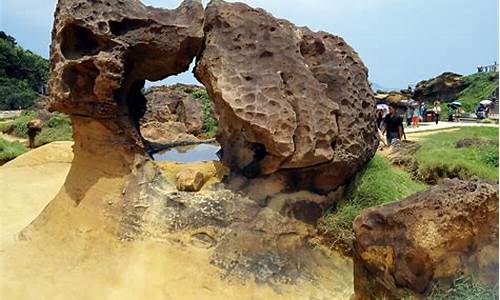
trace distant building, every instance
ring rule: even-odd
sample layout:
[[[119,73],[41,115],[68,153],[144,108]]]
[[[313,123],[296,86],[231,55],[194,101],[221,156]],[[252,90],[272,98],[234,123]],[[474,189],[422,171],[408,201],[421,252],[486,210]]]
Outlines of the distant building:
[[[487,72],[497,72],[499,68],[499,66],[497,62],[495,60],[494,64],[490,65],[483,66],[479,66],[477,67],[478,73]]]

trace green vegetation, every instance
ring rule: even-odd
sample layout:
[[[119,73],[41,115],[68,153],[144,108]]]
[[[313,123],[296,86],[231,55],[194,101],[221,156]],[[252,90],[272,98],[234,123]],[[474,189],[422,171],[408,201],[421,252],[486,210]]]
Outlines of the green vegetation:
[[[365,209],[374,206],[402,199],[414,193],[424,189],[425,185],[412,180],[409,174],[403,171],[391,167],[390,163],[381,156],[377,154],[367,165],[363,171],[350,183],[345,192],[345,201],[340,203],[333,209],[323,217],[319,224],[319,229],[330,239],[333,245],[343,247],[343,243],[353,239],[352,224],[353,220]]]
[[[192,91],[191,95],[202,102],[203,118],[203,132],[206,136],[210,138],[214,137],[217,131],[218,126],[218,122],[214,116],[214,114],[209,96],[205,88],[200,88]]]
[[[488,287],[480,284],[476,281],[474,277],[470,276],[466,277],[460,277],[455,280],[451,288],[445,289],[439,286],[435,287],[432,293],[429,297],[430,300],[490,300],[499,299],[498,286],[494,287]]]
[[[26,152],[27,151],[26,147],[22,144],[18,142],[10,142],[0,137],[0,164],[2,164]]]
[[[494,91],[499,85],[498,72],[490,72],[486,73],[478,73],[462,77],[470,85],[458,95],[458,98],[463,105],[464,110],[470,112],[474,112],[480,101],[488,98]]]
[[[14,38],[0,31],[0,110],[6,110],[30,107],[36,98],[39,90],[43,87],[47,80],[48,70],[48,61],[28,50],[25,50],[17,45]]]
[[[488,179],[498,179],[498,174],[499,170],[498,165],[499,156],[498,149],[498,128],[492,127],[465,127],[451,132],[439,133],[423,137],[419,142],[422,146],[415,152],[415,158],[417,167],[416,172],[417,177],[426,182],[435,183],[438,178],[457,177],[463,179],[467,179],[473,176]],[[456,143],[466,138],[470,138],[480,139],[480,143],[467,147],[457,148]]]
[[[45,125],[42,129],[41,133],[36,137],[36,144],[41,145],[56,141],[67,141],[72,140],[72,132],[71,121],[69,117],[61,113],[57,113],[48,120]]]
[[[61,141],[72,140],[72,130],[70,118],[68,116],[61,113],[55,113],[46,121],[44,123],[42,130],[35,140],[35,144],[38,146],[57,141]],[[38,116],[35,111],[25,111],[18,117],[8,122],[2,123],[0,127],[0,131],[21,138],[27,138],[27,124]]]

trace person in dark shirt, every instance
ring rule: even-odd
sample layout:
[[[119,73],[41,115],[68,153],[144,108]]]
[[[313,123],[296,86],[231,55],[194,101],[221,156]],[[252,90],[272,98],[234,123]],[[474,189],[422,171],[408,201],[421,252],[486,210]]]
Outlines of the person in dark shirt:
[[[396,109],[393,105],[389,105],[389,114],[386,115],[384,119],[384,128],[383,133],[386,133],[387,143],[389,145],[393,144],[395,140],[401,140],[403,136],[403,125],[401,117],[396,115]]]

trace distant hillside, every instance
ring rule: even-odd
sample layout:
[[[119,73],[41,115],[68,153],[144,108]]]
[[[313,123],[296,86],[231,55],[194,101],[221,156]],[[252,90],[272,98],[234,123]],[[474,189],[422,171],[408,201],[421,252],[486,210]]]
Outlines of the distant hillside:
[[[477,106],[478,106],[480,101],[489,98],[495,90],[499,88],[499,72],[489,72],[487,73],[478,73],[466,76],[463,77],[463,80],[468,83],[468,87],[458,94],[457,98],[461,101],[466,111],[474,111]]]
[[[48,71],[48,61],[40,56],[18,46],[15,39],[4,32],[0,30],[0,110],[18,109],[19,107],[24,108],[31,106],[36,98],[38,93],[42,91],[47,81]]]
[[[498,72],[491,72],[477,73],[465,76],[449,72],[445,73],[430,79],[419,82],[416,87],[413,95],[414,99],[428,103],[432,103],[437,100],[444,102],[450,102],[458,100],[462,103],[465,110],[471,112],[478,106],[480,101],[487,99],[499,87]]]

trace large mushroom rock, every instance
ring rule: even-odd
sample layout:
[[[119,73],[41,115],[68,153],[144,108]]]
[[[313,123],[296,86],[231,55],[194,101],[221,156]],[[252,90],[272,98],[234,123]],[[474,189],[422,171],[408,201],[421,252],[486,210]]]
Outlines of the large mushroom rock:
[[[51,49],[49,90],[52,98],[51,109],[65,112],[72,117],[89,118],[112,130],[110,134],[123,137],[121,146],[128,146],[130,153],[144,153],[141,139],[138,128],[139,119],[144,114],[146,101],[141,91],[146,80],[155,81],[187,70],[191,62],[201,49],[203,38],[203,6],[197,1],[186,0],[176,9],[171,10],[148,7],[138,1],[130,0],[98,0],[94,1],[76,0],[59,0],[56,10]],[[75,148],[82,146],[81,140],[87,137],[80,136],[79,122],[74,122]],[[114,148],[119,145],[107,143]]]
[[[341,184],[372,156],[376,148],[375,127],[370,120],[374,117],[375,102],[367,80],[367,70],[355,52],[340,38],[323,32],[315,33],[305,28],[299,28],[286,21],[277,19],[261,9],[255,9],[241,3],[227,3],[223,1],[212,1],[205,10],[205,47],[197,63],[194,74],[206,87],[214,103],[220,125],[218,139],[223,150],[222,160],[234,170],[241,171],[248,177],[273,174],[281,170],[301,170],[297,172],[289,171],[295,175],[305,168],[313,168],[314,177],[310,181],[325,183],[319,189],[330,190]],[[329,178],[321,180],[317,176]]]
[[[422,295],[430,290],[434,282],[439,281],[446,283],[463,274],[475,274],[481,281],[496,283],[498,276],[498,184],[482,181],[462,181],[455,179],[445,181],[440,185],[411,196],[404,200],[369,209],[356,219],[353,226],[356,238],[354,246],[355,288],[357,299],[401,299],[403,294],[408,291]]]
[[[446,72],[436,77],[428,80],[422,81],[418,83],[414,91],[414,98],[418,101],[432,102],[437,100],[442,101],[449,101],[456,100],[457,95],[466,88],[470,85],[463,79],[461,75],[449,72]]]

